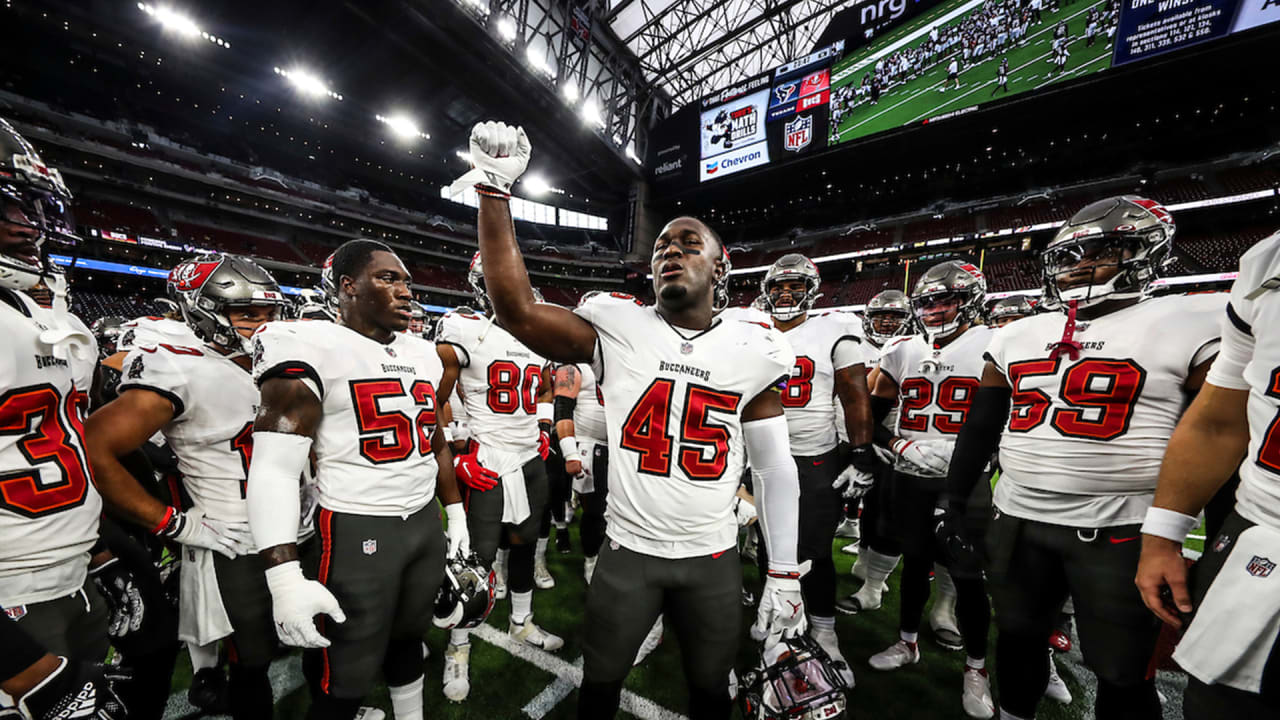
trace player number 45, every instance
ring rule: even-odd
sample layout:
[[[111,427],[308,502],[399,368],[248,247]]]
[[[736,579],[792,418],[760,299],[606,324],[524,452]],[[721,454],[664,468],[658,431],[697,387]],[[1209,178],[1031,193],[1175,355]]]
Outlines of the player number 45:
[[[671,411],[676,381],[660,378],[654,380],[629,412],[622,429],[621,448],[638,453],[637,464],[639,472],[651,475],[670,476],[675,441],[669,426],[673,421],[679,426],[680,440],[676,462],[689,478],[695,480],[714,480],[720,478],[726,469],[730,435],[727,425],[711,421],[712,412],[735,413],[741,400],[741,394],[723,392],[692,384],[686,390],[683,414],[675,419]]]

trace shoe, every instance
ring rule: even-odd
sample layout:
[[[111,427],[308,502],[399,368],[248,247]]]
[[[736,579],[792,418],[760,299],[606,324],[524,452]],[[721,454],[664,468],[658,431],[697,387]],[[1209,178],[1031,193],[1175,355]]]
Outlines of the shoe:
[[[950,594],[937,593],[929,617],[929,624],[936,642],[945,649],[955,651],[963,649],[963,641],[958,626],[958,622],[955,615],[955,596]]]
[[[822,647],[832,661],[832,667],[844,682],[847,689],[852,689],[854,685],[854,676],[852,671],[839,648],[838,637],[834,630],[818,630],[810,626],[810,637]]]
[[[860,537],[859,526],[859,521],[855,518],[849,518],[845,517],[839,524],[835,533],[836,537],[848,538],[856,540]]]
[[[494,594],[496,600],[506,599],[508,594],[508,589],[506,581],[507,576],[505,563],[496,560],[492,569],[493,569],[495,577]]]
[[[882,592],[873,590],[865,583],[857,592],[836,601],[835,606],[839,612],[851,615],[878,610],[882,604]]]
[[[521,623],[517,623],[513,618],[509,622],[509,636],[518,641],[536,648],[548,651],[555,651],[563,647],[564,642],[562,638],[543,630],[532,621],[532,613]]]
[[[859,554],[860,546],[855,542],[851,542],[840,549],[841,552],[848,555],[858,556]]]
[[[743,607],[754,607],[756,603],[755,595],[749,590],[743,587],[741,599]]]
[[[353,720],[385,720],[386,716],[385,712],[377,708],[366,706],[362,706],[358,708]]]
[[[660,615],[646,636],[634,659],[633,666],[638,665],[662,643],[664,629],[662,616]]]
[[[851,575],[855,578],[867,583],[866,568],[866,561],[863,555],[858,554],[858,560],[851,569]],[[888,591],[887,582],[881,582],[880,594]],[[855,543],[845,547],[856,547]],[[857,554],[856,552],[849,554]]]
[[[585,557],[583,570],[585,579],[587,584],[590,585],[595,570],[598,559],[598,556],[593,556],[591,557]]]
[[[557,551],[562,554],[568,554],[572,552],[572,548],[571,541],[567,526],[556,528],[555,546]]]
[[[448,644],[445,651],[445,660],[443,674],[443,693],[447,699],[453,702],[461,702],[467,698],[470,689],[469,678],[469,659],[470,643],[459,645]]]
[[[227,714],[230,710],[227,678],[220,666],[213,666],[204,668],[195,673],[188,690],[187,697],[191,705],[208,714]]]
[[[535,557],[534,580],[535,586],[539,589],[550,589],[555,587],[555,581],[547,567],[545,557]]]
[[[917,643],[909,643],[901,639],[893,645],[869,658],[869,664],[874,669],[884,671],[895,670],[910,664],[919,663],[920,657]]]
[[[965,712],[971,718],[985,719],[994,718],[995,714],[995,705],[991,694],[989,678],[985,670],[966,668],[964,674],[962,705]]]
[[[1059,703],[1066,705],[1070,704],[1073,698],[1067,686],[1060,676],[1057,670],[1056,664],[1053,659],[1053,652],[1051,649],[1048,654],[1049,672],[1048,682],[1045,692],[1045,696]]]

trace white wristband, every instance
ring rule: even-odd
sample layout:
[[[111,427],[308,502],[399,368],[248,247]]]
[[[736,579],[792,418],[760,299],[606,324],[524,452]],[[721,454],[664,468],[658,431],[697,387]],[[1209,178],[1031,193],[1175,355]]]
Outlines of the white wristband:
[[[571,461],[581,461],[581,456],[575,436],[568,436],[559,438],[558,442],[562,457],[566,462]]]
[[[444,506],[445,513],[448,526],[456,528],[459,527],[466,528],[467,524],[466,514],[462,502],[449,504]]]
[[[552,421],[554,414],[554,407],[553,403],[545,402],[540,402],[536,404],[536,417],[538,421]]]
[[[444,441],[447,443],[452,443],[454,439],[452,431],[448,426],[442,427]]]
[[[1147,511],[1141,530],[1143,534],[1164,538],[1177,543],[1183,543],[1187,536],[1198,524],[1198,518],[1168,509],[1152,506]]]

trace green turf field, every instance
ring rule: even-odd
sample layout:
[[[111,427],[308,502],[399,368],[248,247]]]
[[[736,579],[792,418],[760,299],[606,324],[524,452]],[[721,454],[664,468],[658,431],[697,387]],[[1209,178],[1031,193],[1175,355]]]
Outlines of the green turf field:
[[[1112,45],[1101,32],[1090,48],[1084,41],[1085,19],[1090,8],[1102,9],[1106,2],[1065,2],[1057,12],[1043,11],[1041,23],[1030,25],[1022,45],[1006,48],[960,70],[958,89],[951,87],[939,93],[946,76],[946,60],[939,63],[919,76],[884,89],[876,106],[864,99],[842,118],[838,126],[832,128],[831,144],[853,140],[879,131],[918,123],[985,102],[1033,90],[1109,68]],[[926,27],[957,6],[953,3],[947,3],[905,24],[833,68],[832,91],[851,83],[858,84],[875,63],[863,65],[861,61],[908,35]],[[1068,22],[1070,57],[1064,73],[1058,74],[1050,60],[1054,27],[1062,18]],[[1000,61],[1004,56],[1009,60],[1008,92],[1001,91],[992,96]],[[841,70],[852,66],[858,68],[840,78]],[[947,21],[950,26],[961,21],[962,15]],[[919,45],[916,39],[907,46]],[[982,6],[975,3],[973,12]]]

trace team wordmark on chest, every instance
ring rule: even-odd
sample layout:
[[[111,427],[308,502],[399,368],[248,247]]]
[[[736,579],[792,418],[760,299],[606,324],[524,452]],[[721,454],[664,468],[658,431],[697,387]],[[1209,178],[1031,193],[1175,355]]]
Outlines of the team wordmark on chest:
[[[417,371],[415,367],[406,365],[387,364],[383,363],[381,365],[383,372],[399,372],[411,374],[415,374]]]
[[[710,371],[692,366],[678,363],[672,363],[665,361],[659,361],[658,372],[671,372],[695,376],[705,381],[709,381]]]
[[[68,367],[68,361],[64,359],[59,358],[49,355],[34,355],[37,369],[43,369],[51,367]]]

